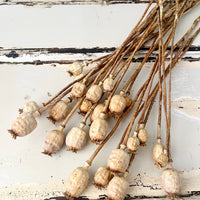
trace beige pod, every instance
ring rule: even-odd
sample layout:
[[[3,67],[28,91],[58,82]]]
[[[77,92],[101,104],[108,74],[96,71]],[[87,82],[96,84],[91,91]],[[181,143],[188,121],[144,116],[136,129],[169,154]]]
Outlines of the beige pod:
[[[95,119],[92,123],[89,130],[89,134],[91,141],[91,142],[95,142],[96,143],[100,142],[104,140],[107,134],[108,128],[108,123],[105,119],[105,116],[102,112],[100,118]]]
[[[8,131],[12,136],[15,140],[17,136],[19,137],[23,137],[31,133],[37,126],[37,122],[34,116],[34,114],[30,113],[23,113],[19,115],[16,120],[12,123],[11,130],[8,130]]]
[[[126,103],[126,107],[128,107],[132,104],[132,100],[129,96],[125,96]]]
[[[67,198],[72,197],[76,198],[80,196],[86,188],[89,182],[89,176],[88,169],[83,167],[79,167],[75,169],[69,177],[65,185],[66,186],[65,195]]]
[[[82,74],[83,70],[83,64],[78,62],[76,62],[72,63],[70,66],[69,64],[68,71],[69,73],[74,76],[80,76],[78,75]]]
[[[126,170],[129,164],[130,157],[129,156],[129,155],[125,150],[121,149],[116,149],[112,151],[108,159],[107,166],[112,172],[120,173],[124,173]]]
[[[167,166],[168,162],[167,150],[165,148],[163,152],[164,153],[161,153],[159,157],[157,159],[156,166],[159,168],[163,168]]]
[[[79,107],[80,111],[84,113],[87,113],[90,109],[92,106],[92,105],[91,101],[90,101],[86,99],[85,98]]]
[[[73,151],[77,152],[75,151],[82,149],[86,143],[87,139],[87,134],[88,136],[87,132],[80,127],[73,127],[68,133],[66,137],[66,140],[65,140],[67,148],[69,148],[67,149]]]
[[[27,112],[31,112],[32,113],[37,110],[39,109],[39,108],[38,104],[34,101],[30,101],[30,102],[25,103],[22,108],[24,113]]]
[[[133,136],[128,139],[127,143],[127,147],[130,152],[136,152],[138,149],[140,145],[140,142],[137,136],[137,135],[136,131]]]
[[[109,109],[111,113],[120,114],[123,112],[126,107],[126,99],[121,95],[114,95],[111,99],[109,106]]]
[[[99,188],[104,187],[108,184],[111,178],[111,173],[109,169],[106,168],[108,167],[100,167],[96,172],[94,178],[94,185]]]
[[[160,142],[160,141],[154,146],[153,151],[153,158],[155,162],[155,164],[158,168],[162,168],[166,166],[168,162],[167,152],[166,149],[165,151],[163,146]]]
[[[90,118],[90,119],[92,123],[95,119],[100,118],[101,111],[102,113],[104,109],[104,104],[98,104],[93,111]],[[107,119],[108,115],[106,113],[105,115],[105,119]]]
[[[62,100],[59,101],[53,106],[49,109],[49,115],[48,119],[54,123],[57,122],[59,122],[65,119],[67,116],[69,112],[69,108],[68,103]]]
[[[164,148],[162,144],[159,142],[153,147],[153,158],[156,163],[158,158],[164,151]]]
[[[45,140],[44,147],[43,146],[44,152],[42,153],[49,155],[53,154],[59,151],[62,147],[64,143],[65,139],[65,135],[59,130],[54,130],[50,132],[47,136]]]
[[[109,76],[108,78],[104,80],[103,84],[103,88],[105,92],[111,92],[113,90],[115,83],[115,82],[112,77],[113,76]]]
[[[90,100],[92,103],[97,103],[100,99],[102,95],[102,91],[101,86],[97,85],[92,85],[89,89],[86,94],[86,99]]]
[[[107,187],[107,195],[109,200],[123,200],[125,197],[127,193],[129,186],[129,184],[125,177],[114,176],[109,183]]]
[[[138,132],[138,135],[137,135],[141,145],[143,146],[144,144],[145,146],[148,140],[148,131],[147,133],[146,129],[142,128],[140,128]]]
[[[74,84],[71,91],[72,96],[77,97],[75,98],[79,98],[83,96],[86,90],[86,86],[85,83],[79,82],[78,82]]]
[[[177,198],[180,192],[181,182],[180,184],[180,179],[178,171],[172,168],[168,168],[164,170],[162,174],[162,186],[164,190],[168,193],[168,197],[172,199]]]

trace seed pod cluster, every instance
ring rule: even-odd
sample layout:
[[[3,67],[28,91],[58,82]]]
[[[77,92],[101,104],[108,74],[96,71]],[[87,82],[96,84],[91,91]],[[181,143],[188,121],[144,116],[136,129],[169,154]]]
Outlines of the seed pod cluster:
[[[52,131],[48,134],[48,135],[45,140],[44,147],[44,152],[42,153],[49,155],[53,154],[59,151],[62,147],[64,143],[65,139],[65,135],[59,130],[54,130]]]
[[[105,119],[105,116],[102,112],[100,118],[95,119],[92,123],[90,127],[89,134],[91,141],[91,142],[98,143],[104,140],[107,134],[108,128],[108,123]]]
[[[75,198],[80,196],[83,192],[87,186],[89,182],[89,174],[87,169],[83,167],[79,167],[75,169],[69,177],[66,183],[66,189],[65,194],[66,198],[71,198],[69,197]]]
[[[148,141],[148,131],[147,133],[146,129],[142,128],[140,128],[138,132],[138,138],[140,142],[141,147],[142,146],[145,146],[147,141]]]
[[[155,162],[155,164],[158,168],[162,168],[166,166],[168,162],[168,158],[167,153],[163,146],[159,141],[154,147],[153,150],[153,158]]]
[[[109,182],[111,178],[111,173],[109,169],[106,168],[108,167],[100,167],[95,174],[94,179],[94,185],[99,188],[105,187]]]
[[[123,112],[126,107],[126,99],[121,95],[114,95],[111,99],[109,106],[109,109],[111,113],[119,115]]]
[[[28,112],[29,113],[23,113],[18,116],[16,120],[12,123],[11,130],[8,130],[8,131],[12,136],[15,140],[17,136],[19,137],[23,137],[31,133],[37,126],[37,122],[33,114]]]
[[[91,101],[90,101],[86,99],[84,99],[79,108],[82,113],[87,113],[90,109],[92,106],[92,105]]]
[[[133,136],[128,139],[127,143],[127,147],[130,152],[136,152],[138,149],[140,145],[140,142],[137,136],[137,135],[136,131]]]
[[[25,113],[29,112],[33,113],[35,111],[39,109],[39,108],[38,104],[34,101],[30,101],[30,102],[25,103],[22,108],[23,112]]]
[[[102,95],[102,93],[103,93],[100,85],[92,85],[88,90],[86,94],[86,99],[90,100],[92,103],[97,103],[100,99]]]
[[[72,63],[68,68],[68,72],[72,75],[75,76],[79,76],[83,71],[83,64],[82,64],[78,62],[76,62]]]
[[[124,173],[126,170],[129,164],[130,157],[129,156],[129,155],[125,150],[121,149],[116,149],[112,151],[108,159],[107,166],[112,172],[117,173]]]
[[[112,78],[112,76],[111,76],[106,79],[105,80],[103,83],[103,86],[104,92],[111,92],[113,90],[115,83],[115,82]]]
[[[71,91],[72,96],[77,97],[75,98],[79,98],[83,96],[86,90],[86,86],[85,83],[79,82],[78,82],[74,84]]]
[[[125,197],[127,193],[129,187],[129,183],[128,182],[124,177],[114,176],[110,182],[109,183],[107,189],[107,193],[108,199],[113,200],[123,200]]]
[[[69,112],[69,107],[67,102],[61,100],[59,101],[53,106],[49,109],[49,117],[47,117],[52,123],[59,122],[65,119],[67,116]]]
[[[168,193],[168,198],[174,199],[179,197],[178,196],[180,192],[180,188],[181,182],[180,184],[180,179],[178,171],[172,168],[168,168],[164,170],[162,174],[162,186],[164,190]]]
[[[96,119],[101,117],[100,116],[104,109],[104,104],[98,104],[93,111],[90,118],[91,123],[92,122]],[[105,118],[106,120],[108,116],[106,112],[105,114]]]
[[[87,132],[80,127],[73,127],[68,133],[66,137],[66,145],[69,151],[70,150],[76,152],[78,150],[82,149],[86,143],[87,139],[87,134],[88,136]]]

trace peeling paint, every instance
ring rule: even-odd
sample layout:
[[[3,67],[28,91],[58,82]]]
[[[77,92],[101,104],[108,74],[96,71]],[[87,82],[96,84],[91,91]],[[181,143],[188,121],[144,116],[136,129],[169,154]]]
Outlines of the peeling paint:
[[[182,98],[180,99],[172,102],[172,108],[173,108],[178,111],[178,112],[187,116],[188,117],[197,118],[195,119],[200,119],[200,100],[195,99],[191,98]]]
[[[44,184],[29,184],[13,185],[2,188],[0,188],[0,193],[1,199],[12,200],[39,200],[43,199],[48,200],[67,200],[63,195],[65,188],[65,184],[60,180],[54,180]],[[166,199],[166,193],[162,190],[161,183],[161,177],[150,177],[143,173],[139,174],[131,174],[128,178],[130,185],[128,192],[127,198],[136,199]],[[200,169],[197,170],[185,171],[180,172],[180,176],[182,181],[182,189],[180,197],[190,199],[200,198]],[[98,190],[91,182],[87,189],[79,199],[105,199],[106,189]]]

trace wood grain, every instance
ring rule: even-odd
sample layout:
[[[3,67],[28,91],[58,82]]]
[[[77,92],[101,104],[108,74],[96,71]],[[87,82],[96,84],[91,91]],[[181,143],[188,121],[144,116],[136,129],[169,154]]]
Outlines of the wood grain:
[[[18,5],[33,6],[45,6],[62,5],[89,5],[96,4],[105,5],[122,4],[131,4],[144,3],[148,3],[151,1],[149,0],[56,0],[52,1],[44,0],[36,0],[32,1],[22,0],[6,0],[0,5]]]

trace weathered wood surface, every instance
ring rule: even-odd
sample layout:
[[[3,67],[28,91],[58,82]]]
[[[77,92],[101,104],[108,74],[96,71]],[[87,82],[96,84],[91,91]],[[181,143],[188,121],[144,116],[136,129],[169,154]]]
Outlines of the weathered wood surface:
[[[24,0],[12,0],[4,1],[0,0],[0,17],[1,21],[0,44],[0,79],[1,101],[0,108],[1,112],[0,119],[1,124],[0,129],[1,136],[0,143],[0,200],[39,200],[48,199],[66,200],[63,196],[64,184],[68,176],[74,168],[82,164],[97,146],[90,144],[76,155],[64,150],[51,158],[41,154],[44,139],[50,130],[56,128],[43,117],[38,120],[39,126],[35,132],[25,138],[20,138],[13,142],[6,131],[17,114],[17,110],[25,101],[35,100],[41,104],[54,94],[71,80],[66,72],[68,64],[76,60],[80,61],[93,59],[111,52],[123,41],[141,16],[149,0],[68,0],[64,1],[60,0],[36,0],[32,1]],[[172,150],[175,167],[180,170],[183,183],[181,194],[181,199],[195,200],[200,198],[200,143],[200,136],[199,132],[200,122],[200,97],[199,93],[200,83],[199,79],[200,69],[200,34],[186,55],[173,71],[172,80]],[[140,149],[132,168],[130,178],[130,189],[127,196],[136,199],[165,199],[166,195],[161,189],[160,178],[161,171],[156,169],[153,163],[151,153],[155,140],[156,126],[157,114],[157,103],[147,125],[150,135],[148,146]],[[106,151],[100,153],[90,171],[91,179],[98,167],[105,165],[109,153],[116,145],[127,123],[123,122],[116,134],[115,138],[106,145]],[[194,20],[199,16],[200,4],[194,10],[183,17],[177,29],[176,42]],[[97,199],[105,198],[105,190],[99,191],[91,185],[84,194],[84,198]],[[158,52],[154,51],[136,85],[140,85],[143,79],[147,75]],[[131,71],[135,70],[147,51],[149,46],[145,46],[136,56],[130,68]],[[70,121],[68,129],[78,124],[74,122],[81,121],[81,116],[77,116]],[[134,88],[133,97],[138,88]]]
[[[65,85],[68,81],[72,80],[67,74],[67,65],[57,64],[44,64],[39,66],[27,64],[28,65],[18,64],[2,64],[0,68],[0,82],[2,98],[0,108],[2,113],[10,113],[5,116],[0,114],[0,120],[2,124],[0,128],[1,135],[0,146],[0,197],[4,200],[37,200],[46,199],[57,196],[63,196],[64,187],[64,183],[73,169],[83,164],[96,146],[92,144],[88,144],[84,150],[74,154],[70,152],[66,152],[65,148],[52,158],[41,154],[44,140],[49,131],[56,128],[44,116],[38,119],[38,127],[33,133],[24,138],[19,138],[14,142],[6,131],[17,115],[17,110],[25,101],[35,100],[40,104],[45,101]],[[200,81],[199,83],[200,62],[181,61],[173,71],[172,82],[173,87],[172,92],[172,150],[175,167],[180,170],[187,169],[186,172],[182,174],[184,185],[182,193],[182,199],[196,199],[200,198],[199,170],[187,171],[187,170],[198,169],[200,165],[199,157],[200,153],[199,134],[200,118],[198,105],[200,96],[199,95]],[[155,142],[157,111],[157,104],[156,102],[147,127],[150,135],[148,145],[140,149],[135,159],[131,172],[135,178],[131,178],[131,185],[129,193],[134,199],[165,199],[165,194],[160,188],[160,178],[161,171],[155,168],[152,159],[152,149]],[[115,147],[128,121],[128,119],[122,123],[113,139],[105,146],[106,150],[100,153],[94,163],[94,165],[90,170],[91,179],[98,167],[106,165],[106,161],[110,151]],[[104,197],[105,191],[98,191],[91,187],[83,195],[91,199]],[[136,85],[139,86],[151,68],[152,64],[150,61],[145,66],[143,71]],[[81,117],[76,115],[68,124],[66,132],[80,121]],[[130,70],[132,71],[136,69],[139,63],[132,63]],[[138,88],[136,86],[132,93],[133,97]],[[144,171],[150,177],[136,174],[143,174]],[[192,97],[191,101],[187,101],[186,97]],[[151,189],[151,183],[157,190]]]
[[[50,182],[43,184],[14,185],[7,187],[0,188],[0,195],[2,200],[39,200],[43,199],[48,200],[66,200],[66,198],[62,195],[65,190],[65,185],[63,181],[50,181]],[[131,174],[128,178],[129,184],[130,184],[127,196],[127,199],[153,199],[160,200],[166,199],[166,193],[162,190],[161,183],[161,177],[149,177],[147,174],[141,173],[139,174]],[[189,171],[184,171],[180,172],[180,176],[182,181],[182,190],[180,195],[180,199],[188,199],[193,200],[200,199],[200,170],[193,170]],[[91,183],[80,199],[106,199],[106,189],[99,190]]]
[[[129,5],[123,4],[125,5],[113,5],[109,6],[93,5],[83,5],[77,6],[73,5],[67,6],[60,5],[49,8],[35,7],[25,7],[21,5],[16,5],[0,6],[0,15],[1,23],[0,42],[0,46],[4,49],[48,48],[75,48],[80,49],[84,48],[88,49],[93,48],[109,48],[118,47],[125,39],[140,18],[147,4],[133,4]],[[177,41],[186,31],[192,24],[195,19],[199,16],[200,4],[181,19],[177,28],[175,41]],[[199,46],[200,35],[198,35],[193,44],[195,46]],[[200,22],[197,27],[198,29],[200,26]],[[12,13],[12,15],[8,15],[8,13]]]
[[[86,5],[95,4],[105,5],[120,4],[133,4],[144,3],[148,3],[151,1],[149,0],[56,0],[52,1],[46,0],[35,0],[31,1],[23,0],[3,0],[1,4],[4,5],[12,5],[16,4],[19,5],[19,4],[27,6],[36,6],[40,5],[44,6],[61,5],[82,5],[82,4]]]

